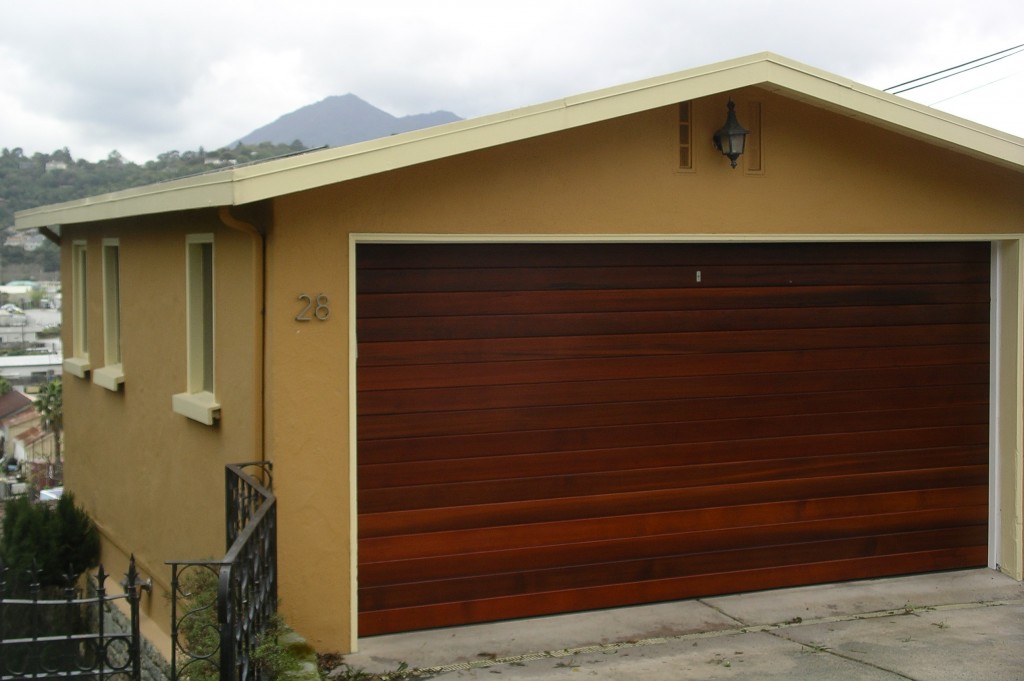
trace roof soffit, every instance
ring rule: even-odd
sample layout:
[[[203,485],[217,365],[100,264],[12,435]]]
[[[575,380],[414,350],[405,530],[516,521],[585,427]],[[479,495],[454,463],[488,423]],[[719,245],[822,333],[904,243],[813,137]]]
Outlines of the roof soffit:
[[[198,208],[246,204],[584,125],[660,107],[753,86],[938,145],[1024,173],[1024,139],[963,120],[771,53],[763,53],[515,110],[355,144],[76,201],[24,211],[17,216],[17,227],[26,228]]]

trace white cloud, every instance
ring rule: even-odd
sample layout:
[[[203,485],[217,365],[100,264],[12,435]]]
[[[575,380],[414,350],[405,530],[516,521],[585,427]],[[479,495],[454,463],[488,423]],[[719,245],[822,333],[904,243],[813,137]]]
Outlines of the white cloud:
[[[969,5],[951,0],[839,3],[739,0],[727,5],[706,0],[521,0],[515,3],[391,0],[356,5],[325,0],[240,0],[156,2],[38,0],[32,3],[0,3],[0,66],[2,70],[0,146],[21,146],[28,152],[70,147],[75,156],[99,159],[115,148],[134,160],[146,160],[163,151],[223,145],[286,113],[329,96],[351,92],[396,115],[447,109],[466,117],[500,111],[766,50],[881,88],[1013,45],[1024,35],[1024,6],[1008,0],[977,0]],[[1022,69],[1024,54],[984,69],[906,95],[925,104],[979,87],[935,106],[1024,136],[1020,77],[1006,73]]]

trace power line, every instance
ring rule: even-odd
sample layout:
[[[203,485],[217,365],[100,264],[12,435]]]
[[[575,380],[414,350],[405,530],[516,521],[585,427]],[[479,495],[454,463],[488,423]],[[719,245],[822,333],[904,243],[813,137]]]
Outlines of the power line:
[[[895,85],[883,90],[894,94],[898,94],[940,81],[995,62],[1014,55],[1024,50],[1024,43],[976,59]],[[916,82],[918,85],[909,85]],[[932,79],[925,82],[917,82]],[[956,73],[948,73],[954,71]],[[896,88],[904,88],[898,90]]]
[[[937,104],[945,102],[968,93],[973,92],[1010,78],[1020,75],[1023,72],[1019,71],[1018,72],[1010,74],[964,91],[930,103],[929,106],[934,106]]]

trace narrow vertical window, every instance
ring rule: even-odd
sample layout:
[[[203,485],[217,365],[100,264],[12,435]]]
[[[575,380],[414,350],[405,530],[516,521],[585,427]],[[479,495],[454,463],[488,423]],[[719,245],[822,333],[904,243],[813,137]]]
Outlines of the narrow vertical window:
[[[679,103],[679,166],[680,170],[693,170],[692,147],[691,104],[689,101]]]
[[[84,379],[90,370],[88,339],[87,247],[85,241],[74,241],[71,247],[71,268],[72,306],[71,315],[72,337],[72,352],[70,357],[64,360],[63,367],[66,372]]]
[[[198,242],[189,244],[188,257],[188,301],[189,349],[188,353],[189,365],[189,392],[214,392],[213,373],[213,242]]]
[[[121,327],[119,242],[115,239],[104,239],[102,249],[104,360],[104,366],[93,371],[93,381],[103,387],[116,391],[124,381],[121,351]]]
[[[187,240],[186,261],[186,328],[187,350],[187,391],[174,396],[174,407],[176,411],[203,423],[212,424],[219,411],[215,396],[214,371],[214,247],[212,235],[190,235]]]

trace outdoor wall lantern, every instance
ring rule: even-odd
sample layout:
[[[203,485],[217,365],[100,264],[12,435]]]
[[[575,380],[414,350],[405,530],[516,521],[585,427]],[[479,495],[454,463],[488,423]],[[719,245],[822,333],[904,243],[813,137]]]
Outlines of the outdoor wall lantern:
[[[735,115],[735,105],[730,96],[728,103],[728,112],[725,124],[713,135],[713,142],[716,148],[724,155],[730,159],[732,168],[736,167],[738,157],[744,152],[745,142],[749,131],[741,126]]]

